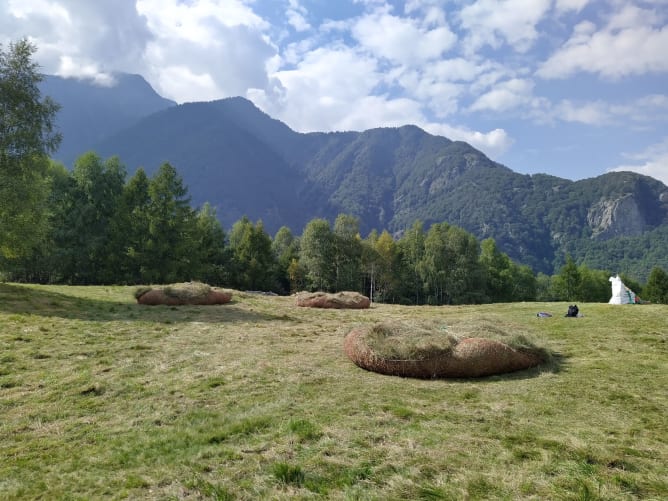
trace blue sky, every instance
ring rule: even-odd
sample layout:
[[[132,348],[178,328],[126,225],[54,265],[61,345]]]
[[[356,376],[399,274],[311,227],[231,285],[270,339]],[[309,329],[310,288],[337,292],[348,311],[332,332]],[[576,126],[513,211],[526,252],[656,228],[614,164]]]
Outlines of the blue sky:
[[[93,79],[101,85],[113,85],[113,71],[141,73],[160,94],[180,102],[205,101],[239,95],[250,98],[258,107],[298,131],[361,130],[414,123],[431,133],[467,142],[519,173],[546,173],[573,180],[597,176],[612,170],[633,170],[668,182],[668,0],[230,0],[0,0],[0,43],[27,36],[40,48],[36,58],[46,73]]]

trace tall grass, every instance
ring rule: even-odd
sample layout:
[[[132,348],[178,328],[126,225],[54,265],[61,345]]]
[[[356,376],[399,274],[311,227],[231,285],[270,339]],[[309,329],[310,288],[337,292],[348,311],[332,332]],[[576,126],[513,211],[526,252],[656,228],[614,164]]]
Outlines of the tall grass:
[[[219,306],[146,307],[135,304],[132,288],[0,285],[0,497],[4,499],[490,499],[667,499],[668,416],[668,306],[580,304],[584,318],[564,318],[566,303],[527,303],[448,307],[411,307],[376,305],[367,310],[320,310],[294,307],[294,299],[238,293],[230,304]],[[354,327],[383,322],[442,324],[457,335],[488,329],[537,340],[553,354],[554,365],[511,374],[471,380],[413,380],[381,375],[359,369],[342,354],[343,336]],[[552,311],[554,318],[536,318],[537,311]]]

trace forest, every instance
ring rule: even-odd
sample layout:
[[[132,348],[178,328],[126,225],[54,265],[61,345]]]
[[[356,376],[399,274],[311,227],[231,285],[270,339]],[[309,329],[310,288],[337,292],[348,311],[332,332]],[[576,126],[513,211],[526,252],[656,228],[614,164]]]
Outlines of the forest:
[[[392,235],[385,229],[374,230],[362,237],[359,218],[343,213],[332,222],[322,218],[310,219],[299,236],[284,225],[271,238],[260,219],[254,222],[245,216],[235,222],[226,234],[213,207],[208,202],[197,208],[191,207],[188,189],[178,171],[165,161],[150,178],[141,167],[128,179],[127,170],[118,155],[104,159],[91,150],[77,158],[71,171],[49,157],[62,140],[53,123],[60,105],[41,96],[37,84],[43,79],[31,57],[36,47],[24,39],[0,52],[0,280],[50,284],[149,284],[199,280],[215,286],[287,294],[301,290],[356,291],[369,295],[373,301],[402,304],[453,304],[543,300],[591,301],[605,302],[610,298],[609,270],[591,269],[569,257],[555,275],[535,274],[529,266],[517,264],[501,251],[492,237],[479,241],[468,231],[443,221],[426,226],[418,219],[403,233]],[[645,300],[668,303],[668,274],[660,267],[653,268],[645,285],[623,276],[624,282]]]
[[[299,235],[282,226],[273,237],[266,232],[262,222],[241,218],[226,233],[209,203],[198,209],[191,208],[187,187],[174,167],[165,162],[151,178],[140,168],[128,180],[125,167],[118,157],[103,159],[90,151],[78,158],[71,172],[55,161],[46,167],[49,190],[44,238],[22,257],[2,260],[4,280],[35,283],[89,285],[170,283],[195,280],[229,288],[287,294],[303,290],[358,291],[378,302],[405,304],[454,304],[543,300],[607,302],[610,297],[609,271],[577,266],[571,257],[556,275],[534,274],[530,267],[513,262],[490,237],[480,242],[462,228],[443,222],[426,227],[419,221],[397,238],[385,230],[375,230],[362,237],[358,218],[341,213],[332,224],[323,218],[311,219]],[[657,266],[646,284],[639,284],[628,277],[622,277],[627,285],[648,301],[666,302],[666,272]]]

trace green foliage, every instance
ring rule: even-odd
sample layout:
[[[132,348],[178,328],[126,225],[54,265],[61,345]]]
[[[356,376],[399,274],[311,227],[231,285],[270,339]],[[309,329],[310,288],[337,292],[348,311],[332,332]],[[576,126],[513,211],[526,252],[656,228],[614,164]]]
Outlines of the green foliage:
[[[232,255],[233,269],[231,284],[243,290],[262,290],[266,291],[273,290],[275,286],[275,280],[276,260],[271,247],[271,239],[264,229],[263,223],[259,221],[253,225],[247,217],[243,218],[234,224],[230,234],[230,246]]]
[[[298,272],[299,240],[294,237],[288,227],[282,226],[277,232],[272,240],[271,247],[277,266],[277,274],[276,278],[281,292],[295,292],[302,289],[303,284],[298,283]]]
[[[186,189],[174,168],[166,163],[151,180],[140,168],[126,184],[124,167],[116,156],[103,161],[91,151],[78,159],[71,174],[61,166],[54,163],[49,170],[51,185],[48,243],[35,249],[31,255],[6,266],[12,279],[28,281],[85,284],[96,283],[166,283],[190,280],[202,280],[221,286],[228,278],[229,256],[224,233],[211,206],[205,205],[198,213],[189,207]]]
[[[119,203],[117,212],[112,220],[112,235],[115,240],[114,247],[120,249],[118,254],[111,259],[116,270],[116,282],[121,283],[136,283],[142,280],[142,272],[148,269],[150,262],[150,256],[148,248],[150,215],[149,210],[151,199],[149,193],[149,185],[150,181],[143,168],[139,168],[131,178],[126,183]]]
[[[169,283],[189,279],[192,261],[192,240],[195,214],[189,205],[188,191],[176,169],[168,163],[164,163],[149,183],[148,189],[150,200],[148,208],[149,220],[147,248],[148,263],[143,274],[149,282],[158,283]]]
[[[398,302],[401,290],[401,257],[397,243],[385,229],[373,243],[373,250],[377,256],[376,265],[376,274],[377,278],[374,282],[378,293],[379,300],[392,303]]]
[[[110,158],[103,162],[95,153],[90,152],[81,156],[75,164],[72,176],[75,182],[75,188],[71,195],[73,197],[71,211],[67,220],[67,247],[75,251],[71,255],[70,265],[75,282],[84,284],[95,283],[112,283],[117,272],[108,260],[122,252],[121,241],[110,233],[115,228],[112,222],[117,211],[123,189],[126,173],[125,168],[117,157]],[[111,243],[119,244],[119,248],[111,247]]]
[[[578,292],[579,291],[581,278],[577,266],[574,261],[570,256],[567,256],[566,263],[561,269],[559,274],[554,279],[553,286],[558,297],[563,300],[569,301],[578,300]]]
[[[424,231],[424,224],[419,220],[414,222],[411,228],[404,233],[398,244],[401,255],[402,271],[402,281],[404,288],[404,292],[402,295],[406,297],[415,304],[421,304],[423,297],[422,293],[423,285],[421,274],[421,265],[424,255],[425,238]]]
[[[491,237],[481,243],[465,229],[442,221],[430,225],[427,231],[419,219],[395,241],[388,231],[372,231],[364,241],[360,235],[360,218],[349,214],[339,214],[332,228],[326,219],[317,218],[308,222],[301,237],[294,237],[288,227],[282,227],[272,240],[261,221],[254,224],[245,216],[233,225],[228,241],[215,209],[206,202],[199,211],[192,210],[187,188],[176,169],[166,162],[151,179],[140,167],[127,183],[125,169],[117,156],[104,160],[91,151],[79,157],[71,174],[58,164],[49,165],[47,171],[51,193],[49,199],[48,238],[44,245],[34,247],[31,255],[4,265],[4,271],[14,280],[86,284],[95,283],[168,283],[192,280],[243,289],[274,291],[284,293],[306,289],[329,291],[353,290],[368,295],[378,302],[421,304],[453,304],[522,301],[534,299],[605,302],[609,296],[608,271],[590,268],[567,255],[559,274],[550,277],[541,273],[537,278],[528,266],[515,263]],[[504,193],[509,194],[519,186],[508,178],[503,168],[491,171],[507,184]],[[482,159],[461,163],[456,156],[461,175]],[[640,294],[640,285],[624,275],[624,282]],[[541,187],[545,180],[537,177],[534,184]],[[464,146],[453,147],[453,151],[468,151]],[[410,139],[409,130],[403,130],[406,140]]]
[[[473,302],[480,296],[480,289],[482,285],[482,273],[478,262],[479,252],[479,246],[477,240],[471,235],[460,228],[443,223],[432,225],[427,234],[424,243],[424,254],[419,266],[421,275],[427,295],[427,302],[434,304],[443,304]]]
[[[581,264],[578,268],[578,272],[580,279],[577,295],[577,300],[583,302],[598,302],[605,303],[609,301],[611,294],[611,288],[609,280],[610,273],[604,270],[592,270]]]
[[[37,48],[25,38],[9,45],[6,51],[0,43],[0,257],[14,258],[27,255],[45,237],[48,188],[46,176],[49,154],[56,149],[60,141],[60,136],[54,129],[55,116],[59,108],[49,97],[42,98],[38,85],[43,77],[38,71],[38,66],[31,58]]]
[[[485,275],[486,291],[486,300],[493,302],[503,302],[533,300],[537,293],[537,282],[532,270],[527,266],[521,266],[515,263],[505,254],[499,250],[494,239],[490,238],[481,241],[481,249],[480,262]]]
[[[643,300],[645,300],[657,303],[668,304],[668,274],[663,268],[655,267],[651,271],[646,285],[643,290]]]
[[[306,226],[300,240],[300,255],[299,259],[306,272],[307,287],[313,290],[333,291],[336,281],[336,275],[335,258],[336,254],[335,237],[328,221],[318,218],[310,221]]]
[[[282,483],[289,485],[301,486],[305,480],[305,475],[302,469],[299,465],[293,465],[283,462],[279,462],[274,464],[272,468],[274,477]]]
[[[387,230],[393,235],[404,235],[417,219],[424,223],[425,232],[431,225],[444,222],[467,230],[478,239],[494,238],[500,251],[516,263],[551,276],[565,264],[565,255],[570,255],[577,264],[585,264],[590,268],[625,272],[644,282],[653,266],[668,267],[666,224],[668,206],[660,200],[667,187],[658,181],[638,174],[616,172],[576,182],[545,175],[522,175],[496,163],[466,143],[433,136],[413,126],[356,132],[299,134],[266,115],[242,98],[234,98],[207,103],[193,103],[171,108],[149,117],[99,146],[103,155],[118,154],[130,165],[157,166],[165,157],[179,166],[192,193],[194,206],[210,200],[221,212],[217,215],[225,228],[229,228],[243,215],[264,222],[267,232],[274,232],[284,225],[294,230],[304,228],[311,218],[318,217],[333,223],[340,212],[357,218],[363,235],[374,228]],[[609,226],[601,215],[624,198],[636,204],[643,223],[626,236],[616,236],[625,225]]]
[[[218,220],[215,209],[207,202],[196,214],[191,250],[196,257],[195,262],[191,268],[191,275],[199,280],[216,285],[223,285],[231,283],[230,272],[230,264],[232,260],[231,252],[227,244],[225,233]]]
[[[355,291],[359,290],[362,284],[361,262],[362,254],[362,245],[359,231],[359,220],[355,216],[341,214],[335,219],[333,232],[335,244],[335,269],[336,273],[335,286],[335,290],[342,291]]]

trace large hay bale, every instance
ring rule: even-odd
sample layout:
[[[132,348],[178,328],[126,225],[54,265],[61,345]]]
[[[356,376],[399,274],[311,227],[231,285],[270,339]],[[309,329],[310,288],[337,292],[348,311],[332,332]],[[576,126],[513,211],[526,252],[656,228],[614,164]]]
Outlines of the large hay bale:
[[[230,302],[232,297],[231,292],[223,291],[212,288],[208,285],[197,282],[189,282],[180,284],[173,284],[160,288],[143,287],[138,289],[135,293],[135,297],[138,303],[144,305],[215,305],[224,304]]]
[[[314,292],[301,292],[296,295],[296,305],[303,307],[325,308],[336,309],[365,309],[370,307],[370,299],[356,292],[343,291],[336,293]]]
[[[467,338],[460,340],[444,332],[430,332],[415,327],[415,332],[403,325],[382,324],[374,326],[354,329],[346,335],[344,342],[344,352],[355,364],[364,369],[383,374],[427,379],[434,378],[479,377],[505,373],[526,369],[540,364],[544,361],[540,350],[517,349],[497,340],[482,338]]]

